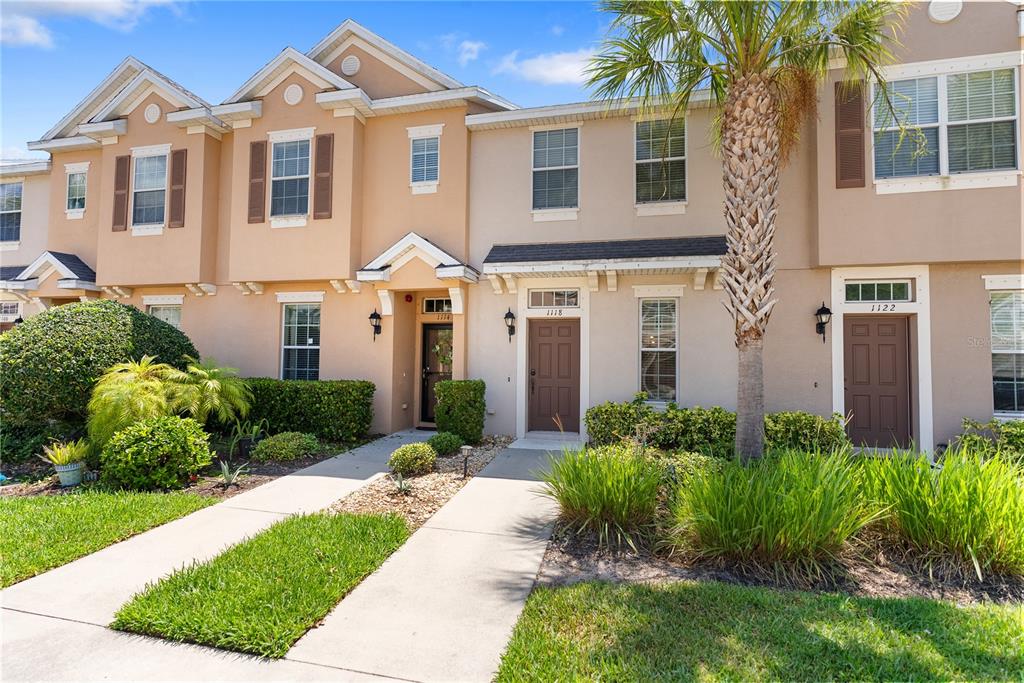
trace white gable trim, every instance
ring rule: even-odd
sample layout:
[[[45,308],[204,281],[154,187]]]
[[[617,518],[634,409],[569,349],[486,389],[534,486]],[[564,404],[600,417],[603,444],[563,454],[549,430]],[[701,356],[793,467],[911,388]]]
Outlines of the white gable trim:
[[[225,100],[223,104],[231,104],[252,98],[270,82],[277,78],[282,71],[287,69],[291,66],[298,66],[306,73],[302,74],[320,87],[327,88],[348,89],[355,88],[352,84],[289,46],[246,81],[232,96]]]
[[[322,63],[329,64],[338,57],[353,46],[360,48],[368,54],[405,77],[432,92],[447,89],[444,85],[426,76],[422,73],[410,67],[384,50],[379,48],[357,36],[352,35],[347,38],[336,48],[326,55]],[[451,87],[461,87],[461,83],[459,86],[448,86]]]
[[[55,270],[61,275],[61,279],[77,279],[76,274],[64,264],[54,255],[51,252],[47,251],[42,253],[39,257],[25,268],[17,277],[18,280],[26,280],[36,278],[51,270]]]
[[[71,127],[80,122],[89,118],[86,114],[90,109],[117,95],[117,90],[110,92],[114,87],[119,89],[119,84],[126,82],[139,72],[147,68],[146,66],[133,57],[127,57],[95,88],[52,128],[44,134],[39,142],[51,140],[68,132]]]
[[[116,118],[126,115],[136,108],[149,94],[155,92],[168,101],[178,107],[191,108],[206,107],[206,103],[191,95],[180,88],[172,84],[149,68],[145,68],[130,81],[128,85],[124,88],[96,114],[89,121],[98,122],[112,117]]]
[[[410,232],[380,255],[365,266],[364,270],[377,270],[390,265],[395,270],[409,261],[415,255],[429,264],[433,267],[440,265],[455,265],[461,263],[458,259],[414,232]]]

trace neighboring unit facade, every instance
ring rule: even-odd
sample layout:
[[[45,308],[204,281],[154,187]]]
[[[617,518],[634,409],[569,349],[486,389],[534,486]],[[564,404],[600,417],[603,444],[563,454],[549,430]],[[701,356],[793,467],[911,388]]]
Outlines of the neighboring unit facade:
[[[130,57],[32,148],[50,151],[51,162],[0,170],[6,210],[18,194],[20,232],[4,217],[3,311],[28,316],[47,306],[90,297],[117,298],[182,327],[202,353],[251,375],[305,379],[366,378],[376,383],[375,431],[433,424],[433,385],[446,377],[478,377],[487,381],[488,432],[582,431],[585,408],[645,391],[653,402],[734,407],[737,373],[732,320],[723,307],[719,265],[725,250],[720,161],[711,148],[712,109],[699,97],[683,119],[642,118],[631,104],[590,103],[521,109],[481,88],[463,86],[349,20],[306,54],[287,48],[220,105],[211,105]],[[966,3],[956,17],[921,2],[909,14],[901,60],[885,73],[929,145],[921,155],[908,143],[895,151],[884,117],[873,115],[870,89],[838,93],[839,63],[821,92],[818,120],[807,124],[783,175],[777,236],[779,300],[766,337],[765,379],[768,409],[847,414],[851,436],[864,444],[936,446],[956,434],[962,417],[1024,416],[1024,194],[1021,183],[1021,29],[1013,3]],[[832,310],[823,337],[814,330],[817,309]]]

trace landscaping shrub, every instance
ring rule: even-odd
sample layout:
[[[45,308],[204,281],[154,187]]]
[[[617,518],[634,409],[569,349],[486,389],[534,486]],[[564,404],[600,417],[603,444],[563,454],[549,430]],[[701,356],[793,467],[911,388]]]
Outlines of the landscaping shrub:
[[[653,523],[658,501],[658,489],[663,475],[658,463],[626,445],[618,445],[567,451],[559,458],[552,458],[548,470],[540,476],[545,485],[543,493],[559,502],[561,519],[576,532],[596,532],[600,544],[620,546],[624,543],[635,549]]]
[[[681,450],[707,453],[724,456],[733,454],[736,424],[735,414],[720,407],[705,408],[699,407],[681,408],[670,402],[661,410],[646,402],[646,394],[640,392],[630,402],[616,403],[608,402],[588,409],[584,417],[590,441],[594,446],[614,444],[624,439],[640,440],[662,450]],[[841,415],[834,415],[829,418],[802,412],[782,412],[765,415],[765,450],[793,448],[815,451],[829,451],[849,445]]]
[[[205,425],[213,418],[221,425],[228,425],[238,418],[244,418],[248,413],[252,400],[252,392],[244,379],[238,377],[236,368],[220,366],[213,360],[198,361],[190,358],[186,370],[176,377],[172,403],[175,410],[195,419],[201,424]]]
[[[865,459],[863,466],[863,485],[865,496],[882,514],[880,524],[892,537],[921,554],[925,560],[951,566],[963,573],[974,573],[980,578],[986,573],[1024,575],[1024,474],[1013,462],[1001,456],[987,457],[963,448],[946,452],[940,467],[933,467],[926,456],[902,452],[893,456]]]
[[[323,440],[333,442],[352,443],[365,437],[372,423],[374,386],[373,382],[358,380],[281,380],[266,378],[253,378],[246,380],[253,396],[249,417],[254,423],[266,420],[270,432],[298,431],[313,434]]]
[[[426,474],[433,470],[437,455],[433,448],[428,443],[414,443],[401,446],[391,454],[388,463],[389,468],[395,473],[404,476],[412,476]]]
[[[139,421],[170,415],[173,378],[181,372],[166,363],[157,363],[153,357],[145,356],[139,361],[129,361],[115,365],[105,372],[96,384],[89,402],[88,432],[94,454],[98,454],[113,435]]]
[[[433,448],[437,455],[444,456],[450,455],[456,453],[464,443],[463,439],[456,434],[448,432],[439,432],[428,439],[427,443]]]
[[[998,454],[1024,464],[1024,420],[992,420],[986,423],[981,423],[965,417],[962,422],[963,432],[953,440],[952,449],[962,449],[988,457]]]
[[[654,451],[652,456],[662,469],[664,481],[671,483],[683,483],[688,481],[692,478],[706,472],[719,472],[725,462],[722,458],[689,451]]]
[[[82,431],[81,427],[63,422],[58,422],[41,425],[11,425],[0,417],[0,461],[6,464],[13,464],[20,463],[43,453],[43,447],[54,441],[64,441],[75,438],[81,435]]]
[[[848,539],[872,520],[871,512],[862,500],[855,463],[844,451],[822,454],[790,449],[747,465],[737,461],[724,461],[719,471],[708,471],[692,478],[678,491],[674,505],[675,528],[672,541],[677,547],[688,548],[698,556],[726,559],[756,568],[782,571],[795,577],[808,578],[820,576]]]
[[[451,432],[461,437],[465,443],[472,444],[479,443],[483,435],[486,405],[485,400],[485,383],[481,380],[443,380],[434,385],[437,398],[436,423],[439,432]]]
[[[318,452],[320,448],[319,442],[315,435],[298,432],[284,432],[266,438],[258,442],[251,453],[252,459],[259,462],[272,461],[289,461],[303,458]]]
[[[102,482],[118,488],[145,490],[181,488],[193,475],[211,462],[207,435],[195,420],[173,416],[165,416],[137,422],[117,433],[108,441],[100,456]]]
[[[199,357],[196,349],[184,334],[172,326],[130,306],[107,300],[61,305],[28,319],[0,337],[0,419],[13,425],[38,425],[60,420],[82,425],[87,413],[87,406],[94,383],[110,367],[121,362],[140,359],[146,355],[184,369],[186,356]]]

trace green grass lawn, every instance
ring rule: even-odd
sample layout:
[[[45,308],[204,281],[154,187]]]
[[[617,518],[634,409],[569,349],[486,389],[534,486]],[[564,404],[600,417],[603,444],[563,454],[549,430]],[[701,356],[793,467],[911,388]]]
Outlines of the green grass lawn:
[[[83,491],[63,495],[25,497],[5,496],[0,499],[0,587],[5,587],[71,561],[156,526],[183,516],[217,502],[213,499],[185,493],[145,493]]]
[[[120,609],[111,627],[117,629],[271,657],[283,657],[292,644],[331,610],[339,600],[375,569],[408,538],[405,521],[394,515],[313,514],[288,518],[208,561],[181,570],[146,588]]]
[[[502,661],[498,681],[793,680],[1024,680],[1024,606],[985,605],[962,608],[938,601],[853,598],[708,583],[688,582],[661,586],[586,583],[560,589],[538,588],[529,600]]]

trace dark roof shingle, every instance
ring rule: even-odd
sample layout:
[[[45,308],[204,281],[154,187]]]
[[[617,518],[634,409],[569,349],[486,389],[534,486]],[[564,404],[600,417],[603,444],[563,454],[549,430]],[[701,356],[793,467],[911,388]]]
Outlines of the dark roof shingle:
[[[81,258],[76,255],[62,252],[50,251],[49,253],[59,260],[65,266],[72,271],[77,279],[91,282],[95,282],[96,272],[84,262]]]
[[[543,262],[618,259],[637,259],[724,255],[726,251],[725,236],[691,237],[547,243],[506,244],[493,246],[483,263]]]

